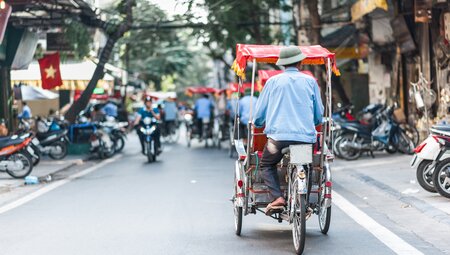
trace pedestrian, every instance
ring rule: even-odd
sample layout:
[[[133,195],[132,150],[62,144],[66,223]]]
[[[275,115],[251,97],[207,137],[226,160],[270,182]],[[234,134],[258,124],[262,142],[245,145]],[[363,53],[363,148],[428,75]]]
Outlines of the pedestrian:
[[[28,106],[26,101],[22,101],[22,110],[21,114],[19,114],[18,118],[21,119],[28,120],[32,118],[32,113],[30,107]]]

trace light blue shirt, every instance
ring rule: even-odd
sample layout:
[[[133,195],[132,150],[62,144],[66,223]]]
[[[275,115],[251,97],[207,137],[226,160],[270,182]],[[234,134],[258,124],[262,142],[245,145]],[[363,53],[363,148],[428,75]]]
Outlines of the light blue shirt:
[[[257,98],[253,96],[253,99],[250,95],[246,95],[248,96],[245,96],[239,100],[239,111],[240,119],[242,124],[247,124],[249,120],[250,116],[250,99],[252,99],[253,111],[255,110],[256,105],[258,98]]]
[[[32,116],[30,107],[28,105],[24,105],[22,111],[22,113],[17,117],[24,119],[30,119]]]
[[[230,112],[230,117],[231,115],[234,119],[234,117],[236,113],[236,107],[238,99],[239,98],[232,97],[232,99],[228,100],[227,104],[227,108]]]
[[[167,121],[171,121],[176,120],[177,116],[177,106],[175,102],[169,101],[165,101],[164,104],[165,120]]]
[[[321,100],[321,96],[317,82],[314,78],[300,72],[295,68],[287,68],[284,73],[271,77],[267,82],[258,100],[254,120],[256,126],[261,127],[265,124],[265,132],[269,138],[279,141],[298,141],[308,143],[316,143],[316,133],[315,126],[322,122],[323,112],[324,108]]]
[[[197,115],[197,119],[199,119],[210,118],[211,114],[211,110],[213,107],[212,101],[206,98],[202,97],[196,101],[194,110],[196,111]]]

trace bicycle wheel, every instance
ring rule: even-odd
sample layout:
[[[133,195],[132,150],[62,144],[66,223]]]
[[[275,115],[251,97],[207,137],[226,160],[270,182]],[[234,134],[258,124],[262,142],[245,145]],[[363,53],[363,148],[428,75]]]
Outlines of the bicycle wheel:
[[[328,231],[330,226],[331,220],[331,205],[327,207],[325,203],[324,204],[325,200],[326,178],[322,178],[321,182],[320,195],[320,205],[318,217],[319,221],[319,225],[320,229],[323,234],[327,234]]]
[[[294,205],[294,209],[293,222],[292,230],[295,253],[299,255],[303,253],[305,244],[306,218],[306,199],[305,195],[297,195],[296,202]],[[296,194],[298,192],[296,192],[292,194]]]

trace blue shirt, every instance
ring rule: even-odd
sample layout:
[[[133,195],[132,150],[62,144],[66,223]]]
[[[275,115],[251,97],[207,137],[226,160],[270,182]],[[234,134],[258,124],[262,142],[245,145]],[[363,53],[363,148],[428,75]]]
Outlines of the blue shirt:
[[[321,100],[321,96],[317,82],[314,78],[300,72],[295,68],[287,68],[284,73],[271,77],[267,82],[258,100],[254,120],[254,125],[261,127],[265,124],[265,132],[269,138],[279,141],[298,141],[308,143],[316,143],[316,133],[315,126],[322,122],[323,112],[324,108]]]
[[[198,99],[195,104],[195,108],[194,109],[197,115],[197,119],[210,118],[211,114],[211,110],[213,107],[212,101],[206,98],[202,97],[203,98]]]
[[[142,124],[143,119],[147,117],[154,118],[153,113],[152,115],[151,111],[148,111],[145,106],[138,111],[138,115],[142,116],[141,117],[140,123],[141,122]],[[155,107],[154,106],[153,110],[155,114],[159,114],[159,109]]]
[[[175,102],[167,101],[165,101],[164,104],[165,120],[167,121],[171,121],[176,120],[177,116],[177,106]]]
[[[249,121],[250,116],[250,99],[252,99],[253,111],[254,112],[258,98],[257,98],[253,96],[253,99],[250,95],[246,95],[248,96],[245,96],[239,100],[239,112],[241,123],[246,125]]]
[[[25,119],[30,119],[32,116],[30,107],[27,105],[23,106],[23,108],[22,113],[17,117]]]
[[[111,103],[107,103],[102,109],[103,113],[108,116],[117,117],[118,115],[118,108],[115,104]]]

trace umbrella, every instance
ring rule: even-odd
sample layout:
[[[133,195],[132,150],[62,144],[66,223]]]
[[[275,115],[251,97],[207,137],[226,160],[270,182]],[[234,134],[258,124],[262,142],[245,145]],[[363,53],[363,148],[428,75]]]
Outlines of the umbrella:
[[[36,87],[32,86],[23,86],[22,84],[22,86],[14,88],[15,96],[16,99],[24,101],[33,100],[39,100],[54,99],[59,98],[59,95],[56,93]]]

